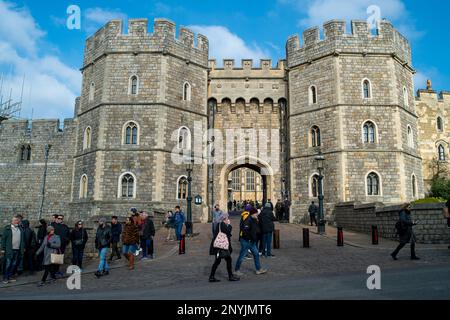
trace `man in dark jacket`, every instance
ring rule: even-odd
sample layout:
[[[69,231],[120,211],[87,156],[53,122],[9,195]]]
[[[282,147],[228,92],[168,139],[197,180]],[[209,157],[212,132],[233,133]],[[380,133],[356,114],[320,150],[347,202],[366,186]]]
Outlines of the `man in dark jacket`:
[[[396,249],[391,255],[394,260],[398,260],[397,256],[399,252],[406,244],[410,243],[411,251],[411,260],[421,260],[416,256],[415,249],[416,238],[413,230],[413,226],[417,225],[417,223],[412,221],[411,214],[411,204],[405,204],[399,213],[399,226],[401,226],[398,231],[400,238],[400,244]]]
[[[276,216],[278,220],[278,221],[282,222],[283,218],[284,209],[283,208],[283,201],[282,203],[280,199],[278,199],[276,204],[275,207]]]
[[[155,229],[153,221],[148,215],[149,214],[145,212],[143,213],[143,217],[145,220],[143,230],[141,238],[141,246],[143,251],[143,255],[142,260],[147,260],[148,259],[147,254],[151,255],[150,256],[150,259],[153,259],[154,255],[153,250],[153,238],[155,235]]]
[[[53,226],[55,230],[55,235],[57,235],[60,237],[61,245],[59,250],[63,255],[65,252],[65,250],[70,240],[70,230],[68,226],[64,223],[64,215],[59,214],[56,219],[54,226]],[[56,268],[57,268],[56,275],[59,277],[63,277],[64,275],[63,273],[59,271],[60,265],[57,265]]]
[[[112,239],[111,229],[106,223],[106,218],[99,218],[99,226],[96,233],[95,244],[96,249],[99,251],[100,262],[99,263],[97,272],[94,274],[98,277],[105,275],[109,275],[109,267],[107,261],[107,254],[111,244],[111,237]]]
[[[245,210],[241,217],[240,228],[240,235],[239,240],[241,245],[241,249],[240,254],[235,267],[235,276],[242,276],[243,273],[239,271],[242,263],[249,249],[253,256],[257,275],[263,274],[267,272],[267,270],[261,268],[259,253],[258,249],[256,245],[258,238],[259,227],[258,216],[258,211],[253,208],[249,212]]]
[[[41,219],[40,221],[40,225],[38,229],[37,236],[37,248],[40,248],[47,234],[47,223],[45,219]],[[37,257],[37,263],[36,261],[37,271],[41,271],[43,270],[43,266],[44,252],[42,251]]]
[[[313,202],[312,202],[308,209],[309,214],[310,218],[310,222],[311,226],[313,226],[313,222],[317,227],[317,223],[316,216],[319,210],[318,206]]]
[[[274,224],[275,219],[273,212],[269,203],[266,203],[265,207],[264,207],[259,216],[260,223],[263,240],[263,246],[262,255],[268,257],[275,257],[271,252],[272,236],[275,228]]]
[[[15,282],[17,279],[12,278],[14,270],[17,266],[19,259],[24,253],[25,244],[23,231],[20,229],[19,225],[20,221],[18,217],[13,217],[10,225],[7,225],[4,229],[2,236],[2,241],[1,250],[4,255],[5,259],[5,265],[3,277],[3,283]]]
[[[120,251],[118,247],[120,240],[122,232],[122,224],[118,222],[118,217],[113,215],[111,223],[111,232],[112,236],[111,240],[112,246],[112,250],[111,255],[109,260],[112,261],[114,256],[117,256],[117,259],[121,259],[121,256]]]
[[[23,220],[22,223],[22,230],[24,234],[24,261],[26,264],[27,269],[29,270],[31,274],[34,274],[35,270],[34,255],[35,255],[36,245],[36,235],[34,231],[30,228],[30,224],[28,220]]]

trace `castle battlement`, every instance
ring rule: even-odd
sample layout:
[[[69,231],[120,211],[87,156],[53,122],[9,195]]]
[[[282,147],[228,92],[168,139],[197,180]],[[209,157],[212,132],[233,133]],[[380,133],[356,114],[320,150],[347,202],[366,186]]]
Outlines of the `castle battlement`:
[[[450,103],[450,92],[448,91],[442,91],[438,93],[437,91],[424,89],[419,89],[417,92],[416,100],[417,102],[429,100],[432,100],[436,102],[445,102]]]
[[[377,22],[377,31],[375,36],[370,31],[369,24],[364,20],[351,20],[351,34],[346,33],[346,21],[342,20],[332,20],[327,22],[323,26],[323,30],[324,38],[321,40],[319,27],[313,27],[305,30],[302,36],[303,42],[301,43],[298,35],[293,35],[288,38],[286,46],[288,65],[290,67],[310,62],[328,55],[351,54],[360,54],[364,56],[371,54],[388,54],[397,57],[400,62],[407,64],[411,67],[411,49],[408,40],[395,29],[390,22],[383,20]]]
[[[253,65],[253,59],[241,59],[241,67],[236,67],[234,59],[223,59],[223,66],[220,68],[217,67],[216,61],[217,60],[213,59],[209,61],[209,67],[211,71],[211,77],[235,77],[239,78],[244,77],[254,78],[263,77],[284,77],[285,70],[286,66],[286,60],[278,60],[276,67],[272,66],[272,59],[260,59],[259,67]]]
[[[40,135],[46,133],[59,133],[63,134],[67,131],[69,131],[76,128],[76,121],[72,118],[68,119],[64,119],[64,126],[63,130],[60,126],[60,119],[39,119],[30,121],[21,119],[19,120],[13,120],[15,119],[7,120],[2,122],[0,128],[0,133],[4,134],[17,133],[21,133],[25,134],[31,131],[34,134]]]
[[[144,52],[160,52],[164,54],[171,54],[190,62],[196,63],[206,67],[208,59],[209,45],[208,38],[200,34],[195,36],[194,32],[184,27],[180,27],[178,37],[176,37],[176,24],[167,19],[154,19],[153,33],[148,33],[148,19],[128,19],[128,34],[123,33],[123,24],[122,20],[111,20],[86,41],[84,61],[84,68],[100,57],[105,54],[130,52],[136,54]]]

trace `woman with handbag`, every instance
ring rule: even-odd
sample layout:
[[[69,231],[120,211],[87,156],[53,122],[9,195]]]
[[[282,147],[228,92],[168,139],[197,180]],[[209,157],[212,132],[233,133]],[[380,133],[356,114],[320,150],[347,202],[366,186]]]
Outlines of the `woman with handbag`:
[[[59,236],[54,234],[55,230],[52,226],[47,226],[47,235],[44,239],[42,244],[36,253],[37,257],[43,250],[44,254],[43,264],[44,266],[44,274],[41,280],[38,284],[39,287],[42,287],[45,283],[50,273],[51,281],[55,281],[57,268],[63,262],[61,258],[64,255],[59,254],[61,245],[61,240]]]
[[[75,228],[72,231],[70,235],[70,240],[72,244],[72,252],[73,256],[72,261],[72,265],[77,265],[80,269],[81,273],[84,251],[85,247],[88,240],[88,236],[87,232],[83,227],[83,221],[79,221],[75,224]]]
[[[215,273],[217,269],[220,264],[222,259],[226,259],[225,260],[227,264],[228,277],[229,281],[239,281],[240,279],[233,275],[232,270],[232,260],[231,255],[232,251],[231,240],[231,236],[232,227],[229,219],[226,216],[225,219],[220,222],[219,227],[215,229],[214,236],[210,248],[210,255],[215,255],[215,261],[212,267],[209,279],[209,282],[217,282],[221,281],[215,278]]]

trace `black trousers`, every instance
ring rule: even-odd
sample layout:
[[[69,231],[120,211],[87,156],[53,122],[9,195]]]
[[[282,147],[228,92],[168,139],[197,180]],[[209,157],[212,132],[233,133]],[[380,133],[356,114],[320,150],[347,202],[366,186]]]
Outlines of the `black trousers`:
[[[45,265],[44,268],[44,274],[41,280],[43,282],[45,282],[46,281],[49,274],[52,279],[56,279],[56,275],[55,275],[58,269],[59,265],[51,264],[49,265]]]
[[[113,257],[116,256],[119,258],[121,257],[120,251],[118,247],[118,243],[117,242],[113,242],[112,245],[112,250],[110,258],[112,260]]]
[[[314,215],[310,215],[311,227],[313,224],[314,223],[317,227],[317,223],[316,216]]]
[[[215,275],[217,269],[220,264],[222,259],[224,259],[226,260],[228,276],[231,277],[233,276],[232,269],[232,260],[231,256],[226,258],[218,258],[216,255],[216,258],[211,270],[210,278],[213,278]]]
[[[398,247],[396,249],[392,254],[393,256],[397,256],[401,249],[406,246],[407,243],[400,243]],[[411,252],[411,257],[415,257],[416,256],[415,249],[415,242],[411,242],[410,244]]]

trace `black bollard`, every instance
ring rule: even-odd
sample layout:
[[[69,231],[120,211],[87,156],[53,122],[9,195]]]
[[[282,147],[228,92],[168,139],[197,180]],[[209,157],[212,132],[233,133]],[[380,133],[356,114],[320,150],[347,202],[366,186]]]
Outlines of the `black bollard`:
[[[338,228],[337,239],[337,246],[341,247],[344,246],[344,241],[343,228],[341,227]]]
[[[372,228],[372,243],[373,245],[377,245],[379,244],[379,240],[378,229],[376,225],[373,225]]]
[[[280,230],[274,230],[273,239],[273,248],[276,249],[280,249]]]
[[[182,234],[181,239],[179,243],[179,255],[185,254],[185,235],[183,235]]]
[[[303,228],[303,248],[310,248],[309,237],[309,229],[307,228]]]

